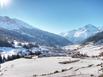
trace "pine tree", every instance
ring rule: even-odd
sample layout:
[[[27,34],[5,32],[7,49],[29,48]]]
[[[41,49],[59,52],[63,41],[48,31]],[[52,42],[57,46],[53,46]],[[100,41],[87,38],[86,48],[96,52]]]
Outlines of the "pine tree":
[[[1,54],[0,55],[0,65],[3,61]]]

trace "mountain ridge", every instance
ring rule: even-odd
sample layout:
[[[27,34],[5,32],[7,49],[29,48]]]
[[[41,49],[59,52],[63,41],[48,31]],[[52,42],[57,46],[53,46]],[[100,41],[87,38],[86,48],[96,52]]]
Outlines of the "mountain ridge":
[[[80,44],[81,43],[86,39],[94,35],[99,32],[100,32],[99,28],[93,25],[89,24],[87,25],[86,25],[82,27],[68,32],[62,33],[62,35],[60,34],[62,36],[69,40],[75,44]],[[63,34],[64,34],[65,35],[63,35]]]
[[[0,29],[4,29],[2,30],[7,31],[9,32],[5,34],[11,35],[11,38],[13,34],[13,38],[14,38],[18,37],[19,38],[17,39],[22,38],[22,40],[26,41],[27,40],[30,42],[35,42],[41,44],[42,45],[57,46],[55,45],[59,46],[63,46],[71,44],[71,42],[66,39],[65,38],[55,34],[41,30],[31,26],[31,25],[28,24],[22,21],[17,19],[13,19],[9,17],[5,16],[5,17],[0,16]]]

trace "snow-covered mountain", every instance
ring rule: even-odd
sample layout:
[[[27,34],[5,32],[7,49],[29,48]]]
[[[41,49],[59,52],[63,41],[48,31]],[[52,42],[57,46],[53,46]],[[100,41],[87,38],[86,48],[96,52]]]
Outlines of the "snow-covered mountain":
[[[103,31],[101,32],[99,32],[93,36],[90,37],[86,39],[83,43],[83,44],[87,44],[91,42],[94,44],[100,44],[98,45],[103,44]]]
[[[78,29],[67,32],[59,34],[61,35],[67,39],[74,43],[80,43],[89,37],[94,35],[100,31],[98,28],[93,25],[89,24],[85,26]]]
[[[40,29],[35,28],[32,26],[22,21],[17,19],[13,19],[6,16],[2,17],[4,16],[0,16],[0,34],[2,38],[4,36],[5,39],[11,39],[16,40],[14,39],[21,41],[19,40],[23,41],[34,42],[41,44],[42,45],[57,46],[56,45],[62,46],[67,45],[72,43],[70,42],[66,39],[65,38],[55,34],[40,30]]]
[[[4,16],[0,16],[0,27],[5,29],[12,30],[16,30],[14,29],[19,30],[24,27],[27,28],[32,29],[33,27],[28,24],[26,24],[26,23],[21,21],[17,19],[12,19],[6,16],[2,17]]]

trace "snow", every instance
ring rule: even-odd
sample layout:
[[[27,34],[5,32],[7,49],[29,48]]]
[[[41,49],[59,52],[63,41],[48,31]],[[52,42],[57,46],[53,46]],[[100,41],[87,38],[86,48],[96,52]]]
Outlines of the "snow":
[[[5,34],[8,38],[9,36],[14,39],[14,38],[18,38],[18,40],[27,41],[32,42],[36,42],[43,45],[52,45],[57,46],[55,45],[62,46],[72,44],[71,42],[64,38],[58,35],[44,31],[34,27],[20,20],[11,18],[6,16],[2,17],[4,16],[0,16],[0,26],[1,32],[6,32],[4,31],[9,32]],[[12,32],[13,36],[8,34],[11,34]]]
[[[2,50],[1,55],[4,56],[6,58],[7,58],[9,54],[9,56],[16,55],[17,55],[18,52],[22,51],[23,54],[25,50],[25,54],[26,53],[25,49],[21,48],[16,49],[8,47],[0,47],[1,52]]]
[[[75,32],[74,37],[79,37],[84,34],[86,34],[84,33],[88,30],[84,30],[84,31]]]
[[[33,53],[34,51],[34,53],[38,51],[42,51],[41,50],[40,48],[32,48],[33,49],[31,49]]]
[[[103,45],[101,44],[95,45],[92,43],[90,43],[86,45],[82,45],[76,44],[78,45],[71,45],[63,47],[63,49],[64,49],[68,52],[72,51],[70,52],[74,53],[79,52],[82,54],[85,54],[91,57],[93,56],[97,56],[101,55],[99,54],[103,52]]]
[[[75,30],[70,31],[62,33],[60,35],[66,38],[70,41],[74,43],[75,44],[81,43],[83,41],[89,37],[92,36],[98,32],[100,32],[100,30],[96,27],[93,25],[89,24],[85,26],[77,29]]]
[[[24,28],[24,26],[27,28],[32,29],[33,27],[27,24],[26,23],[19,20],[10,18],[6,16],[2,17],[1,15],[0,17],[0,27],[5,29],[12,30],[21,30],[19,29]]]
[[[0,47],[0,51],[3,52],[1,51],[7,52],[12,50],[14,48],[8,47]]]
[[[79,50],[81,54],[87,54],[89,56],[99,56],[101,52],[101,50],[98,50],[102,47],[98,46],[85,46],[85,47]]]
[[[67,50],[71,50],[71,51],[78,48],[79,47],[81,46],[77,44],[74,45],[64,46],[63,49]]]
[[[89,58],[85,59],[79,59],[67,57],[47,57],[45,58],[29,59],[25,59],[23,58],[8,62],[7,62],[3,64],[2,65],[2,69],[5,68],[3,69],[7,71],[4,71],[2,70],[3,75],[0,77],[33,77],[33,75],[37,74],[35,75],[39,75],[36,77],[62,77],[66,76],[75,75],[72,77],[91,77],[90,75],[92,74],[97,77],[97,76],[101,74],[101,71],[98,71],[102,68],[101,67],[96,65],[103,63],[102,62],[102,60],[98,59]],[[40,75],[44,74],[52,73],[56,71],[61,71],[63,69],[67,69],[71,68],[71,67],[73,68],[64,72],[61,72],[54,74],[43,76]],[[79,61],[74,63],[66,64],[59,64],[59,62],[66,61],[71,61],[74,60],[81,60]],[[93,66],[89,67],[87,66],[91,65]]]

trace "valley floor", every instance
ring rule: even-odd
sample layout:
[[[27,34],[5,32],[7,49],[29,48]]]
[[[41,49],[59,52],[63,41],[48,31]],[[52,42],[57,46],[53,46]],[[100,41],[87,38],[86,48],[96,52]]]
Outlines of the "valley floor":
[[[1,65],[1,68],[0,77],[97,77],[101,74],[102,74],[101,66],[102,66],[103,61],[100,59],[92,58],[80,59],[68,57],[45,57],[45,58],[29,59],[27,59],[23,58],[8,62],[5,63]],[[62,62],[68,62],[66,63],[62,64],[64,63]]]

